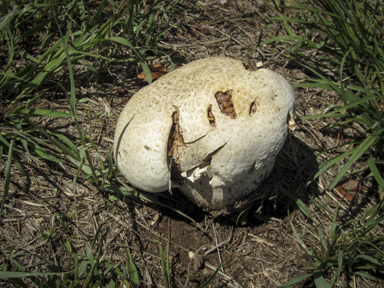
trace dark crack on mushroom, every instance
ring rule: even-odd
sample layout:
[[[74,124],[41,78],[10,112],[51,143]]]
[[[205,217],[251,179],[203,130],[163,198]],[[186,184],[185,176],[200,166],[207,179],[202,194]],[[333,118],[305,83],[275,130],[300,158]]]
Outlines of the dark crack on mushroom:
[[[191,168],[185,172],[189,173],[192,173],[198,166],[201,170],[202,169],[211,165],[213,157],[217,154],[225,147],[227,143],[224,143],[224,144],[217,148],[213,151],[206,155],[204,159],[203,159],[199,165],[196,165]]]
[[[207,115],[209,122],[212,127],[215,127],[216,126],[215,119],[215,118],[212,111],[212,105],[209,105],[208,109],[207,110]]]
[[[168,162],[171,162],[171,159],[174,159],[175,162],[178,163],[178,157],[177,148],[180,147],[184,147],[185,145],[183,137],[180,131],[179,118],[179,112],[178,108],[174,106],[175,110],[172,115],[172,119],[173,123],[170,132],[168,140],[167,149],[168,153]]]
[[[221,150],[222,149],[226,146],[227,143],[224,144],[208,154],[205,158],[202,163],[199,167],[201,168],[211,165],[212,159],[215,155],[219,153]]]
[[[215,97],[219,107],[222,113],[234,119],[236,118],[236,112],[233,104],[231,101],[232,94],[232,90],[229,90],[225,92],[220,91],[215,94]]]
[[[257,106],[254,100],[251,104],[250,108],[249,113],[250,116],[254,115],[257,111]]]

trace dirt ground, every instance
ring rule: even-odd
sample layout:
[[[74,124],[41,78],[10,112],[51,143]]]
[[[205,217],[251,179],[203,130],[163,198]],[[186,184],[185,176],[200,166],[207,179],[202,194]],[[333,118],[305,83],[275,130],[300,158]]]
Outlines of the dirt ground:
[[[159,242],[165,250],[167,240],[170,236],[170,262],[173,287],[198,287],[206,281],[219,264],[223,262],[223,268],[211,283],[211,287],[277,287],[292,278],[310,272],[305,262],[314,263],[304,248],[313,247],[320,251],[320,240],[315,227],[328,236],[333,215],[315,206],[308,198],[313,198],[333,212],[337,204],[341,205],[341,214],[344,220],[355,217],[376,203],[377,199],[369,181],[364,183],[362,192],[357,195],[357,202],[350,202],[325,188],[337,174],[339,167],[330,168],[317,181],[306,187],[307,182],[316,172],[320,163],[340,152],[335,150],[316,158],[315,154],[354,137],[353,131],[338,131],[330,127],[329,120],[297,121],[296,130],[290,134],[276,161],[272,174],[260,187],[268,197],[256,201],[243,213],[215,219],[191,203],[178,190],[154,196],[160,201],[188,215],[191,219],[182,216],[173,210],[149,203],[137,197],[126,197],[106,191],[100,191],[80,174],[75,194],[72,182],[78,170],[66,160],[63,164],[56,164],[25,154],[20,156],[29,173],[29,178],[13,165],[10,189],[1,225],[0,240],[0,266],[10,263],[9,257],[15,259],[29,271],[47,271],[47,259],[65,271],[69,261],[67,241],[75,253],[86,255],[86,243],[90,246],[99,227],[103,235],[95,241],[101,246],[102,258],[124,269],[127,264],[125,240],[131,248],[132,256],[141,276],[141,287],[165,287],[160,260]],[[223,6],[217,1],[208,1],[200,9],[171,17],[172,22],[179,23],[162,37],[157,48],[169,55],[177,67],[197,59],[215,56],[223,56],[243,60],[251,71],[261,67],[275,70],[293,84],[308,76],[298,65],[290,62],[277,53],[282,47],[269,45],[252,52],[259,43],[275,35],[285,33],[279,23],[266,19],[276,14],[261,1],[234,0]],[[108,165],[108,148],[112,149],[116,121],[127,100],[145,84],[136,78],[141,71],[138,65],[120,63],[108,66],[102,74],[98,83],[85,72],[80,65],[75,65],[77,97],[88,101],[77,105],[85,133],[95,142],[105,164]],[[325,113],[328,108],[341,103],[340,96],[330,92],[313,89],[295,89],[297,100],[297,118],[307,114]],[[57,87],[50,87],[35,107],[69,112],[69,103]],[[61,133],[74,140],[78,135],[71,120],[47,117],[39,125]],[[313,224],[281,191],[295,194],[307,205],[315,217]],[[4,155],[0,162],[0,181],[3,188],[6,159]],[[57,80],[69,88],[68,73],[64,69]],[[153,64],[159,63],[171,70],[167,57],[160,56]],[[356,278],[356,287],[376,287],[360,278]],[[304,243],[304,247],[293,234],[292,224]],[[8,103],[2,102],[1,113],[9,112]],[[95,150],[91,150],[94,163],[100,165]],[[300,287],[313,287],[312,281],[301,282]],[[12,286],[7,280],[0,280],[1,287]],[[120,47],[117,52],[123,57],[128,53]],[[232,20],[239,18],[249,19],[244,21]],[[192,7],[192,1],[184,6]],[[118,280],[121,286],[126,285]]]

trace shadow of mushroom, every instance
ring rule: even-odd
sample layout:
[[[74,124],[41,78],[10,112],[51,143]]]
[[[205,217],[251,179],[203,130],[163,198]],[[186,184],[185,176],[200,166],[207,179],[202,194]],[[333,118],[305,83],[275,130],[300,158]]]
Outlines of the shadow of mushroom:
[[[314,152],[308,145],[292,135],[289,134],[285,143],[281,150],[278,154],[271,174],[253,191],[246,198],[248,205],[238,210],[232,215],[220,213],[216,221],[232,223],[237,222],[237,224],[246,223],[245,219],[254,224],[261,223],[273,217],[281,219],[287,216],[288,207],[295,207],[295,203],[287,194],[287,192],[305,203],[309,202],[309,196],[317,196],[320,192],[316,182],[306,185],[318,171],[318,166]],[[158,201],[166,201],[167,204],[186,214],[198,222],[204,219],[204,215],[209,214],[192,202],[176,188],[171,193],[165,192],[156,194]],[[172,210],[159,207],[163,215],[172,219],[183,220],[189,223],[189,220]],[[205,197],[209,198],[212,195],[206,192]],[[210,211],[210,215],[215,217],[216,215]]]

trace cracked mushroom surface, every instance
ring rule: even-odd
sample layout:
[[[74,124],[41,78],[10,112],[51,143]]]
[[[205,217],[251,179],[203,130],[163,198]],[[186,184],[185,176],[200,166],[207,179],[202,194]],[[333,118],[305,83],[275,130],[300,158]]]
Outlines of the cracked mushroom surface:
[[[247,203],[246,199],[258,193],[257,187],[272,171],[276,157],[283,145],[287,136],[287,130],[292,124],[295,111],[295,95],[291,86],[281,75],[266,69],[247,71],[241,61],[220,57],[215,57],[194,61],[169,73],[137,92],[126,105],[117,123],[114,145],[115,160],[120,171],[133,186],[148,192],[161,192],[176,186],[193,202],[209,211],[232,211]]]

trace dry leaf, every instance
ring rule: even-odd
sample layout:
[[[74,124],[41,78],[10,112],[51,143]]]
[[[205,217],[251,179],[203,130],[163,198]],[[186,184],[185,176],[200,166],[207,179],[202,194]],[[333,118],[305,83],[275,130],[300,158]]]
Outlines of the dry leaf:
[[[350,190],[348,191],[356,192],[360,193],[362,190],[361,184],[357,181],[352,179],[344,178],[342,178],[339,182],[338,184],[342,186],[341,187],[347,191]]]
[[[150,223],[151,227],[152,226],[158,223],[160,219],[160,213],[157,213],[153,218],[153,219]]]
[[[341,197],[344,198],[350,202],[356,202],[356,196],[352,194],[347,192],[342,188],[340,187],[342,186],[339,186],[335,188],[336,194],[337,194]]]
[[[128,91],[127,87],[123,87],[117,90],[117,94],[120,95],[120,96],[128,93]]]
[[[356,202],[357,198],[357,196],[348,192],[353,192],[360,193],[362,190],[361,184],[357,181],[352,179],[344,178],[342,178],[338,183],[338,184],[335,188],[336,193],[350,202]]]
[[[149,65],[149,68],[151,72],[152,82],[163,76],[167,73],[166,68],[160,64],[156,64],[154,65]],[[148,82],[147,78],[143,70],[137,77],[139,81],[146,82]]]

